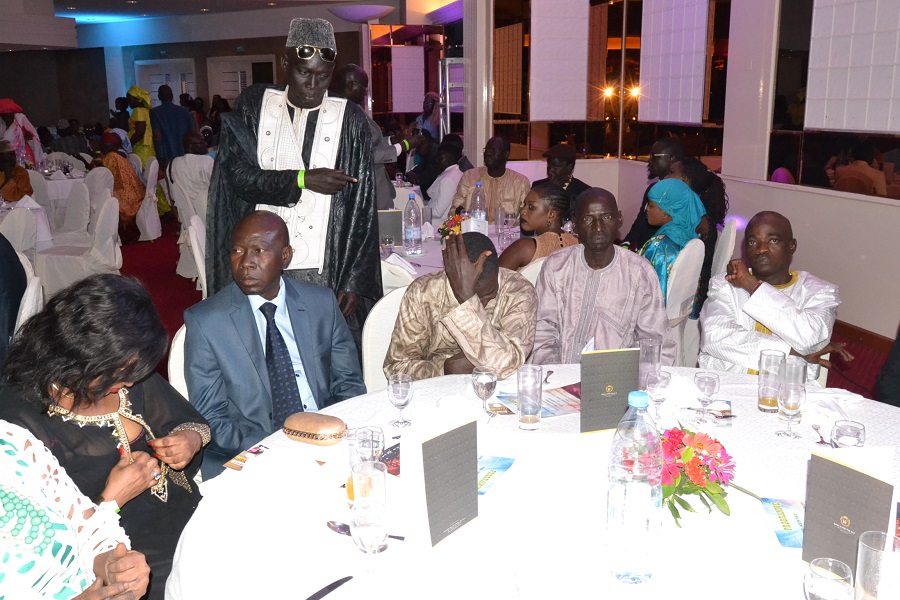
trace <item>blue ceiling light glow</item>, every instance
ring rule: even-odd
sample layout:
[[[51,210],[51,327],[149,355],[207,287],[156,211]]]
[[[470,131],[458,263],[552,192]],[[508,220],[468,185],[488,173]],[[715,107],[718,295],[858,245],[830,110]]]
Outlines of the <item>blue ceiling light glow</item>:
[[[136,21],[144,20],[149,17],[145,17],[130,15],[91,14],[85,13],[74,13],[71,11],[66,10],[55,13],[57,17],[74,18],[79,25],[90,24]]]

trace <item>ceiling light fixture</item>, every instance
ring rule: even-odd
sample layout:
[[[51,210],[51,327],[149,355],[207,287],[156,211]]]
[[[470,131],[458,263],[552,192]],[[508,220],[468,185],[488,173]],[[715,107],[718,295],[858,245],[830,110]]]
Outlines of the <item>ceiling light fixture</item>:
[[[395,11],[397,7],[386,5],[353,5],[347,6],[328,7],[328,11],[340,18],[347,21],[357,23],[367,23],[370,21],[379,19]]]
[[[200,12],[209,12],[209,9],[207,8],[202,8],[201,7]]]
[[[67,6],[66,9],[72,11],[77,10],[77,7],[73,6]]]

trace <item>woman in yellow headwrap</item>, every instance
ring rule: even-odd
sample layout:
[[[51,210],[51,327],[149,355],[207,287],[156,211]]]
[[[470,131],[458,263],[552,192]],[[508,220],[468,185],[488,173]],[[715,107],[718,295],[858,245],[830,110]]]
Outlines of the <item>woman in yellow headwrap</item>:
[[[132,113],[129,119],[129,130],[128,134],[132,145],[132,151],[141,158],[142,166],[146,167],[147,159],[155,155],[149,110],[151,106],[151,99],[148,92],[136,86],[131,86],[126,95]]]

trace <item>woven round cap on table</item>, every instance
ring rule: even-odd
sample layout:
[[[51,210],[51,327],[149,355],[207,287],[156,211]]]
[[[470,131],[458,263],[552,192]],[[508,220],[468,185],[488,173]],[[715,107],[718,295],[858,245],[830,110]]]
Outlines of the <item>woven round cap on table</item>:
[[[305,46],[311,46],[319,48],[326,48],[337,51],[333,27],[331,23],[324,19],[295,18],[291,21],[289,32],[286,43],[286,48],[291,48]]]

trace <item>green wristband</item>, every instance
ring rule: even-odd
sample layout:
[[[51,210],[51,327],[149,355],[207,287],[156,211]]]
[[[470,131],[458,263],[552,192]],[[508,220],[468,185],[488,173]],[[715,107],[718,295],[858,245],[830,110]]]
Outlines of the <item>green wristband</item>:
[[[404,146],[406,151],[409,151],[410,149],[410,145],[408,140],[406,139],[402,140],[402,142]]]
[[[304,189],[305,185],[305,171],[303,170],[298,170],[297,179],[297,184],[298,188],[303,189]]]

